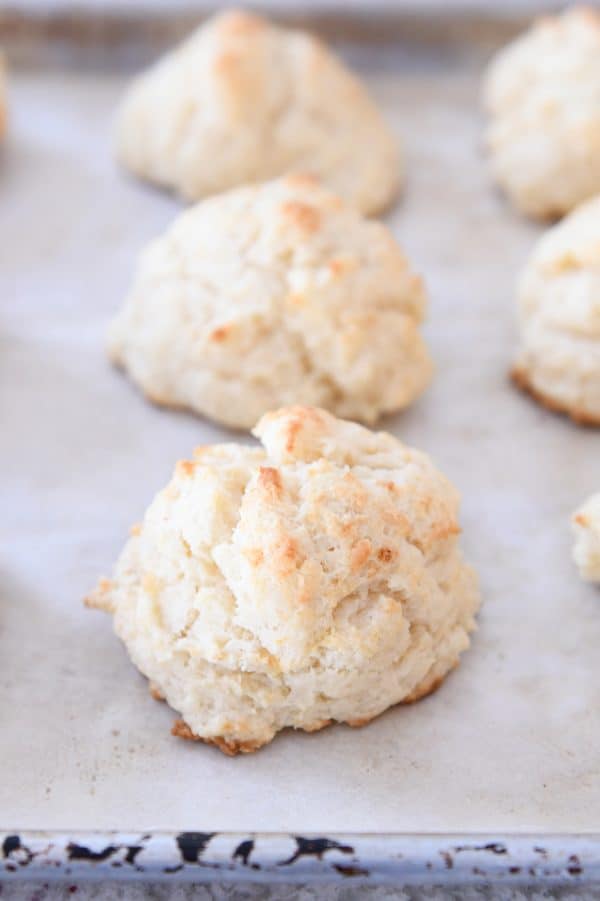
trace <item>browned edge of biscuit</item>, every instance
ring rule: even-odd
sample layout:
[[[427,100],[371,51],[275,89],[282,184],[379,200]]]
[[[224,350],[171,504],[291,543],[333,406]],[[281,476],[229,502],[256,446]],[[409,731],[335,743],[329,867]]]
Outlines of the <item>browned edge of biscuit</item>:
[[[412,704],[429,696],[436,692],[441,686],[449,674],[459,665],[458,659],[449,670],[443,675],[426,679],[415,688],[415,690],[404,699],[400,704]]]
[[[184,720],[178,718],[173,725],[171,730],[171,734],[182,739],[199,742],[215,746],[221,751],[228,756],[235,756],[240,753],[251,753],[257,750],[268,742],[256,741],[239,741],[226,739],[222,736],[218,736],[202,737],[195,734]]]
[[[545,394],[534,386],[525,370],[515,365],[509,373],[512,382],[521,390],[526,393],[542,406],[553,412],[569,416],[576,424],[587,427],[600,427],[600,416],[596,416],[580,408],[571,408],[567,405]]]
[[[458,666],[458,660],[449,671],[445,675],[423,680],[414,690],[412,693],[393,706],[400,706],[414,703],[434,693],[440,687],[452,670]],[[351,728],[361,728],[365,726],[382,714],[377,714],[373,717],[345,721]]]
[[[166,699],[164,695],[161,691],[159,687],[153,682],[149,680],[148,685],[149,692],[152,698],[158,701],[165,701]]]
[[[325,720],[320,720],[302,728],[302,731],[309,733],[317,732],[331,725],[335,722],[333,719],[323,719]]]
[[[84,597],[83,602],[85,606],[91,609],[96,609],[111,613],[113,609],[110,596],[110,593],[113,587],[113,583],[110,579],[102,578],[94,589],[88,595]]]
[[[179,738],[199,742],[215,746],[228,756],[235,756],[240,753],[252,753],[270,742],[252,741],[239,741],[227,739],[221,736],[202,737],[195,734],[183,719],[177,719],[171,728],[171,734]],[[446,674],[423,680],[410,695],[400,701],[396,706],[414,703],[432,694],[440,687],[447,677],[459,664],[458,659]],[[316,732],[336,722],[332,719],[324,719],[304,727],[300,730],[309,733]],[[362,728],[380,716],[384,711],[373,716],[359,719],[342,721],[347,725],[353,728]],[[151,694],[156,697],[153,693],[151,684]]]

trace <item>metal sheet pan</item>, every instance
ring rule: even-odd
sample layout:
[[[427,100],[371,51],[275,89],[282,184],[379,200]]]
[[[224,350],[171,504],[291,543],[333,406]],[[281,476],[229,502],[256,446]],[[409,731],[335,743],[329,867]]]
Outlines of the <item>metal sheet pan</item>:
[[[404,440],[428,451],[463,491],[464,548],[481,574],[484,604],[472,649],[438,694],[414,706],[391,710],[363,731],[337,727],[312,735],[285,733],[258,754],[231,760],[212,749],[171,738],[172,711],[154,701],[112,633],[109,619],[83,609],[81,599],[100,575],[108,573],[128,531],[173,467],[194,445],[232,437],[206,421],[150,407],[106,362],[102,340],[108,320],[123,299],[139,249],[166,226],[180,207],[174,199],[130,180],[115,168],[110,151],[110,121],[124,78],[100,72],[31,70],[12,72],[10,136],[0,166],[0,462],[3,519],[0,524],[0,761],[0,872],[13,879],[27,872],[130,875],[165,872],[165,878],[210,878],[262,878],[304,878],[479,878],[580,880],[598,872],[600,820],[600,598],[593,588],[580,583],[570,559],[569,513],[600,483],[600,433],[582,429],[535,406],[509,386],[506,375],[515,343],[513,304],[515,277],[541,229],[518,218],[491,187],[482,154],[478,105],[479,49],[450,41],[407,52],[405,44],[361,48],[356,62],[406,145],[408,184],[389,222],[430,287],[431,303],[427,332],[438,374],[428,394],[409,411],[382,424]],[[180,834],[205,835],[195,851],[182,852]]]

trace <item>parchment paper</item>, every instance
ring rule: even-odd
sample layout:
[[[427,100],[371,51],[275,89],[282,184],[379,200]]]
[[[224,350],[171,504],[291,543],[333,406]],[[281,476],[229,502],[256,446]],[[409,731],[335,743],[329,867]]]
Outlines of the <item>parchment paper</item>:
[[[122,84],[114,78],[52,74],[15,75],[12,80],[10,137],[0,165],[0,466],[2,485],[0,537],[0,814],[4,828],[457,832],[490,831],[598,831],[600,827],[600,593],[580,582],[570,559],[569,513],[600,484],[600,433],[581,429],[535,406],[509,386],[506,375],[515,343],[514,280],[540,229],[521,221],[492,189],[481,154],[476,72],[464,71],[450,52],[421,65],[413,59],[369,80],[406,145],[408,184],[390,222],[431,290],[427,335],[438,369],[432,388],[411,410],[382,424],[408,442],[428,451],[463,492],[464,547],[481,575],[484,605],[471,651],[435,696],[409,708],[396,708],[362,731],[339,726],[314,735],[285,733],[257,755],[228,759],[215,750],[170,737],[174,712],[153,700],[111,630],[110,618],[83,609],[81,599],[101,575],[108,574],[130,526],[169,476],[174,463],[195,445],[232,437],[204,420],[153,408],[105,360],[102,340],[108,320],[124,298],[138,250],[167,225],[180,207],[176,201],[117,172],[110,154],[109,124]]]

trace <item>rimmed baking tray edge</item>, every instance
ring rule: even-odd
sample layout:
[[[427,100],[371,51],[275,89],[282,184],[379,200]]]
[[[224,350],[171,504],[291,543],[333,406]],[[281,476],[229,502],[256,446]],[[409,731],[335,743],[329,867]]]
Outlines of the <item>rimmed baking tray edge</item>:
[[[278,833],[186,832],[53,832],[13,830],[0,833],[0,877],[6,880],[92,880],[125,879],[198,882],[305,882],[455,885],[469,883],[521,884],[531,882],[581,884],[600,882],[600,834],[570,835],[533,834],[513,835],[450,835],[363,834],[299,835]]]

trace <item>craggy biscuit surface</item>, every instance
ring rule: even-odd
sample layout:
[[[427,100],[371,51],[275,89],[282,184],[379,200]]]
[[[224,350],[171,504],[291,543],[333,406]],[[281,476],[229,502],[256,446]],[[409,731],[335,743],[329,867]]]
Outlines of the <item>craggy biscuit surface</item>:
[[[530,216],[540,218],[557,218],[600,191],[600,13],[590,8],[575,7],[558,16],[544,18],[498,54],[489,66],[485,82],[484,99],[490,118],[487,141],[493,175],[518,209]]]
[[[464,562],[458,543],[458,494],[424,454],[406,447],[387,433],[375,433],[315,408],[291,407],[264,415],[255,431],[263,446],[219,445],[196,449],[193,459],[178,463],[172,481],[158,494],[124,548],[111,580],[103,580],[88,602],[112,612],[116,631],[137,667],[150,679],[153,696],[163,697],[181,715],[174,734],[215,744],[227,753],[254,751],[286,726],[313,732],[335,721],[361,726],[396,703],[413,701],[434,690],[466,650],[480,599],[475,574]]]
[[[574,559],[583,580],[600,583],[600,492],[588,499],[573,516],[572,521],[575,536]]]
[[[577,421],[591,425],[600,425],[600,196],[584,204],[559,224],[550,229],[539,241],[522,276],[519,288],[520,347],[513,372],[514,380],[545,405],[568,414]]]
[[[137,175],[174,190],[190,201],[243,184],[267,180],[297,169],[308,170],[365,213],[373,214],[388,206],[398,189],[401,177],[401,164],[397,142],[361,83],[319,41],[304,32],[278,27],[253,14],[230,10],[210,20],[181,45],[133,82],[123,101],[118,118],[116,135],[117,155],[122,164]]]
[[[307,176],[293,175],[263,185],[243,188],[206,200],[181,215],[163,237],[152,243],[143,255],[130,294],[110,330],[109,353],[154,402],[191,409],[230,426],[249,428],[268,410],[296,402],[324,407],[341,416],[372,422],[381,414],[404,408],[422,392],[431,378],[431,363],[419,329],[427,301],[421,278],[415,275],[386,226],[366,218]]]

